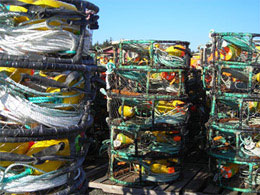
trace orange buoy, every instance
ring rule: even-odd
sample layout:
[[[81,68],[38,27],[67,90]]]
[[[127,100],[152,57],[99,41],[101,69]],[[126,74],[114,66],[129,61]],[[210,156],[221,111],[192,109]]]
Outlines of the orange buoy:
[[[227,178],[231,178],[233,176],[238,172],[239,166],[238,164],[230,163],[229,164],[222,166],[220,169],[222,176],[222,177]]]
[[[162,72],[161,75],[162,78],[168,80],[168,81],[172,81],[175,77],[176,73],[174,72]]]

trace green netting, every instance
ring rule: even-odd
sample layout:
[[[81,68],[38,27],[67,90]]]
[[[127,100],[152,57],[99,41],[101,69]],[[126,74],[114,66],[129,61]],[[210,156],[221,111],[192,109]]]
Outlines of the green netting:
[[[227,36],[223,36],[223,39],[229,43],[233,44],[237,46],[243,50],[247,51],[251,51],[255,50],[255,46],[254,43],[250,43],[250,41],[247,37],[243,37]]]

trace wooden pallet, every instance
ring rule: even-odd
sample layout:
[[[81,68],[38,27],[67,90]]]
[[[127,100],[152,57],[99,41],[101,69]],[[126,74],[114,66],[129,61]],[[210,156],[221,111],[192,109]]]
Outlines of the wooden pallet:
[[[133,187],[123,186],[114,182],[113,182],[108,179],[107,172],[108,164],[106,163],[94,168],[92,167],[86,169],[87,173],[88,183],[88,188],[94,188],[104,190],[102,191],[106,193],[121,194],[143,194],[156,195],[177,194],[175,195],[181,194],[185,194],[189,195],[196,194],[231,194],[233,195],[242,194],[237,192],[233,192],[226,190],[214,185],[211,181],[210,174],[206,164],[185,164],[183,171],[183,175],[181,179],[172,183],[145,187]],[[122,176],[124,177],[119,179],[127,181],[133,176],[130,174]]]

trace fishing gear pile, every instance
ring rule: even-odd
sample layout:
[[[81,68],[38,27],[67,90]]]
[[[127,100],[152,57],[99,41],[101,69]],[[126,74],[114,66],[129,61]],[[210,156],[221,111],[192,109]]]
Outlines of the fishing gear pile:
[[[182,169],[182,157],[187,131],[186,126],[189,115],[188,108],[190,104],[188,102],[188,97],[185,91],[185,83],[187,79],[187,72],[189,68],[190,58],[189,43],[181,41],[167,41],[123,40],[114,45],[114,63],[111,62],[107,63],[106,82],[107,96],[109,117],[107,121],[110,129],[110,140],[104,142],[109,146],[108,151],[110,159],[109,176],[112,181],[125,185],[144,185],[152,182],[170,182],[176,180],[180,176]]]
[[[211,100],[211,108],[210,119],[208,123],[208,150],[210,157],[210,167],[215,174],[214,179],[220,186],[229,189],[244,192],[259,192],[260,178],[259,170],[260,166],[260,128],[259,124],[260,118],[260,99],[259,92],[260,60],[259,62],[260,51],[255,42],[260,36],[260,34],[242,33],[221,33],[211,32],[212,43],[208,45],[204,53],[208,56],[205,57],[204,72],[203,76],[204,86],[208,91],[208,95]]]
[[[97,69],[93,60],[89,55],[88,51],[91,44],[92,30],[98,28],[97,15],[99,8],[93,4],[85,1],[70,0],[2,0],[0,6],[0,142],[0,194],[27,194],[35,192],[45,194],[53,193],[58,194],[84,193],[87,187],[86,183],[86,175],[82,167],[83,162],[87,153],[89,144],[85,131],[92,125],[93,119],[90,113],[90,106],[95,96],[95,88],[93,84]]]

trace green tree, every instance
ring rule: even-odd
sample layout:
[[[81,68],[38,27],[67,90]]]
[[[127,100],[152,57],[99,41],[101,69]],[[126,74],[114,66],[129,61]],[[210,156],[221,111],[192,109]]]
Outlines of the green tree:
[[[103,43],[99,43],[98,41],[93,45],[93,49],[98,48],[96,47],[103,48],[104,48],[112,45],[112,38],[109,39],[111,40],[106,39]]]

